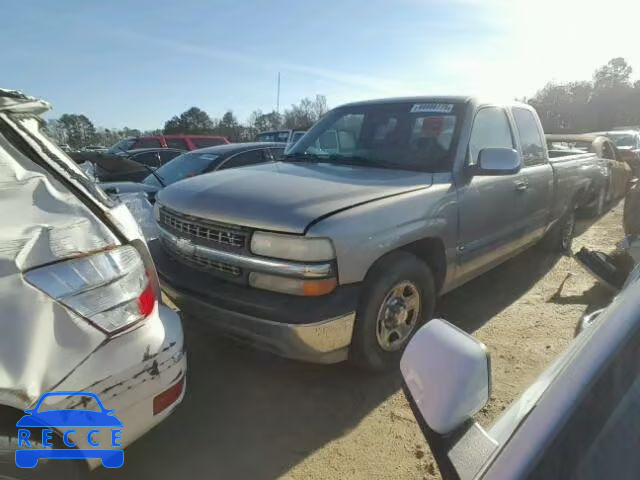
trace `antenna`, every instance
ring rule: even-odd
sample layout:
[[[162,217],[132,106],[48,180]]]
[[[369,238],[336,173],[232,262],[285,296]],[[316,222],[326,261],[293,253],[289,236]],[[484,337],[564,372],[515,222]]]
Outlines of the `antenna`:
[[[280,77],[280,72],[278,72],[277,83],[277,104],[276,111],[279,115],[280,96],[280,84],[281,86]]]

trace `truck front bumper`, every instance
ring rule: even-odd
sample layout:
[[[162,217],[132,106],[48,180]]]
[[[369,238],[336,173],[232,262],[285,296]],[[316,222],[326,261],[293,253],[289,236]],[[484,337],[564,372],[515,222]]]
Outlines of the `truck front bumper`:
[[[359,285],[342,286],[330,294],[320,297],[299,297],[260,290],[223,281],[182,264],[167,254],[155,240],[150,246],[157,268],[163,290],[182,311],[184,323],[194,322],[211,327],[217,331],[260,349],[269,351],[283,357],[317,363],[336,363],[347,359],[353,332]]]

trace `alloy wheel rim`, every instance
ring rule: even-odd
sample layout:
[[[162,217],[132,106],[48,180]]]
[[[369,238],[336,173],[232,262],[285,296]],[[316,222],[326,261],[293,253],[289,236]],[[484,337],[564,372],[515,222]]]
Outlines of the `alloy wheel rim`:
[[[379,346],[385,351],[391,352],[400,350],[405,344],[418,323],[421,302],[419,288],[411,281],[402,281],[391,288],[385,297],[379,310],[376,323],[376,335]]]

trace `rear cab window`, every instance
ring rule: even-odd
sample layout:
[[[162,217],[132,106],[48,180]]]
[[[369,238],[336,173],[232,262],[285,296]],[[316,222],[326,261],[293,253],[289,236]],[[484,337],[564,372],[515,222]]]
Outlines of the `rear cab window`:
[[[533,166],[543,164],[547,161],[545,156],[544,141],[536,119],[532,112],[523,108],[514,107],[512,111],[519,137],[522,150],[523,160],[524,167]]]

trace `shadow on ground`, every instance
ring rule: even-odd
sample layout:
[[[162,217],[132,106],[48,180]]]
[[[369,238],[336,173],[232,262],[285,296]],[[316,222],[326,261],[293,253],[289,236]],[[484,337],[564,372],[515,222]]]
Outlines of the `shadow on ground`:
[[[98,469],[94,478],[139,478],[174,479],[178,478],[271,479],[279,477],[316,450],[356,426],[361,419],[400,387],[397,375],[371,376],[345,365],[321,366],[294,362],[256,351],[187,327],[186,332],[189,351],[188,387],[184,402],[167,420],[125,451],[125,465],[119,470]]]
[[[441,317],[455,324],[469,333],[476,331],[496,315],[515,302],[529,290],[554,267],[560,258],[559,254],[553,255],[542,251],[536,248],[532,248],[510,260],[448,294],[441,299],[436,314]]]
[[[293,362],[247,348],[190,327],[188,318],[185,326],[189,356],[188,387],[184,402],[167,420],[126,450],[124,467],[116,470],[99,469],[92,478],[140,478],[171,479],[179,478],[272,479],[281,476],[318,449],[352,429],[377,406],[400,388],[399,375],[373,376],[346,365],[322,366]],[[494,316],[517,300],[554,266],[559,258],[532,249],[447,295],[441,301],[437,313],[469,331],[475,331]]]

